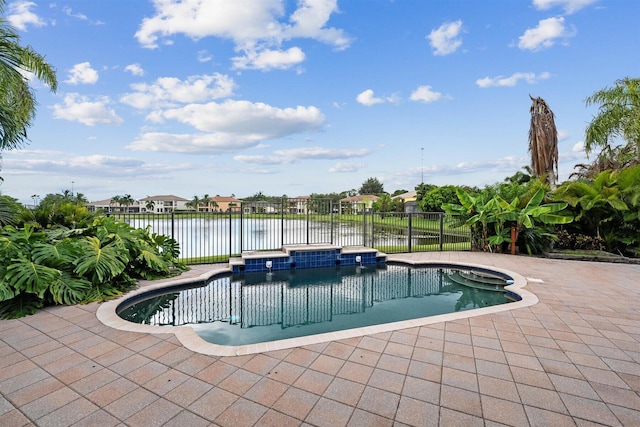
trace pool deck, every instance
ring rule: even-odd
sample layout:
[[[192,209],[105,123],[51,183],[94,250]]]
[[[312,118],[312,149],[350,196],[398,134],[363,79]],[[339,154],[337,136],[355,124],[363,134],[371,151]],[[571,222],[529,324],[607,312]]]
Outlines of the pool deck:
[[[187,349],[173,333],[145,333],[113,329],[97,319],[98,304],[50,308],[23,319],[0,321],[0,426],[146,426],[162,425],[189,426],[389,426],[420,425],[519,426],[640,426],[640,265],[566,261],[495,254],[460,252],[392,254],[388,260],[462,262],[514,271],[529,281],[524,289],[538,297],[539,303],[510,310],[296,347],[239,356],[210,356]],[[197,277],[221,266],[196,266],[183,277]]]

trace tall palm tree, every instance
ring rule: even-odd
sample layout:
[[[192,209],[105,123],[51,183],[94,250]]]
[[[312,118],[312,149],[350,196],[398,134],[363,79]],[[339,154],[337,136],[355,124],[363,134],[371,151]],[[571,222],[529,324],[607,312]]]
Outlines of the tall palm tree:
[[[40,55],[30,46],[23,47],[19,44],[20,38],[15,30],[3,16],[0,20],[0,95],[0,146],[0,150],[9,150],[22,146],[27,139],[26,129],[31,125],[34,118],[37,103],[29,85],[29,80],[26,76],[29,72],[47,85],[53,93],[57,90],[57,82],[55,70],[50,64],[46,62],[44,56]],[[0,13],[4,13],[5,0],[0,0]]]
[[[121,200],[121,204],[125,206],[125,211],[127,211],[129,210],[129,206],[135,203],[135,201],[130,194],[125,194],[127,195],[122,196]]]
[[[122,202],[122,196],[118,195],[114,196],[110,199],[110,205],[117,205],[118,209],[121,206]]]
[[[209,212],[210,201],[210,197],[208,193],[207,193],[203,195],[202,200],[202,201],[205,206],[205,211]]]
[[[540,97],[534,98],[530,96],[532,103],[530,110],[531,118],[529,134],[529,150],[531,154],[531,164],[534,174],[538,176],[546,176],[549,184],[554,188],[557,180],[558,172],[558,138],[554,114],[544,100]]]
[[[76,193],[74,197],[74,203],[78,205],[85,205],[90,202],[89,201],[86,196],[82,193]]]
[[[199,196],[195,195],[193,197],[190,201],[186,203],[186,206],[189,207],[194,208],[197,213],[199,209],[199,205],[200,205],[202,201]]]
[[[585,134],[585,149],[588,155],[596,147],[601,147],[603,151],[612,153],[615,146],[615,139],[620,138],[626,141],[625,148],[626,154],[631,153],[637,162],[640,158],[640,78],[627,78],[616,81],[614,87],[601,89],[585,100],[585,105],[600,104],[598,113],[587,127]]]

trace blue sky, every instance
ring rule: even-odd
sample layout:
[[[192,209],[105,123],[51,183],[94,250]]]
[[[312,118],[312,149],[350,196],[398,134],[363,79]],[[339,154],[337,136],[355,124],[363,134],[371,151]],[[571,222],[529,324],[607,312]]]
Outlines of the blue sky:
[[[294,196],[358,189],[368,177],[380,179],[386,191],[411,190],[420,183],[483,185],[499,181],[528,165],[529,95],[544,98],[555,114],[559,133],[560,179],[566,179],[576,164],[586,160],[582,147],[585,127],[597,110],[584,104],[584,98],[626,76],[637,77],[640,61],[638,53],[640,2],[600,0],[489,0],[485,1],[405,0],[151,0],[109,1],[105,0],[7,1],[4,17],[19,31],[22,45],[30,45],[56,67],[59,85],[55,95],[35,79],[31,81],[39,104],[35,123],[28,131],[30,143],[22,149],[3,153],[0,191],[31,204],[31,196],[73,190],[95,201],[129,193],[135,198],[169,193],[188,198],[205,194],[244,197],[257,193]]]

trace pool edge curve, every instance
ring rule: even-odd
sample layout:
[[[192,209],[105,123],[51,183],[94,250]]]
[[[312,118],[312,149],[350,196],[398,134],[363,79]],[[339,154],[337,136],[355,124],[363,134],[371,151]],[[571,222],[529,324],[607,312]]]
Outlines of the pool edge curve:
[[[138,288],[116,299],[101,303],[96,312],[96,318],[105,325],[122,331],[159,334],[173,333],[184,347],[197,353],[215,356],[238,356],[292,348],[404,329],[507,311],[534,305],[540,300],[534,294],[524,289],[527,284],[527,279],[516,272],[496,267],[464,262],[433,260],[422,260],[418,261],[395,257],[389,262],[414,266],[445,265],[477,268],[493,271],[510,276],[515,282],[504,288],[517,295],[522,299],[507,304],[485,307],[469,310],[401,321],[319,334],[268,342],[236,346],[227,346],[207,342],[198,335],[190,325],[172,326],[159,326],[138,324],[123,319],[117,315],[116,310],[119,305],[129,299],[148,292],[168,287],[208,280],[216,276],[231,273],[231,268],[224,265],[213,265],[212,269],[196,277],[183,278],[179,277],[159,283],[152,283]]]

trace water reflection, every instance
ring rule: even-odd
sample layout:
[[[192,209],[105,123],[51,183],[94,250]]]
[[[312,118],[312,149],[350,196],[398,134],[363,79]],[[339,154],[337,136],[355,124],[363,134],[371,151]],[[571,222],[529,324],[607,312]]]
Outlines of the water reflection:
[[[194,324],[197,332],[205,339],[220,344],[240,345],[404,320],[506,303],[505,293],[463,286],[450,279],[451,270],[440,268],[415,268],[403,266],[389,265],[383,268],[374,266],[360,267],[320,268],[227,276],[216,279],[203,286],[182,289],[136,302],[118,311],[120,316],[133,322],[156,325],[173,325]]]

